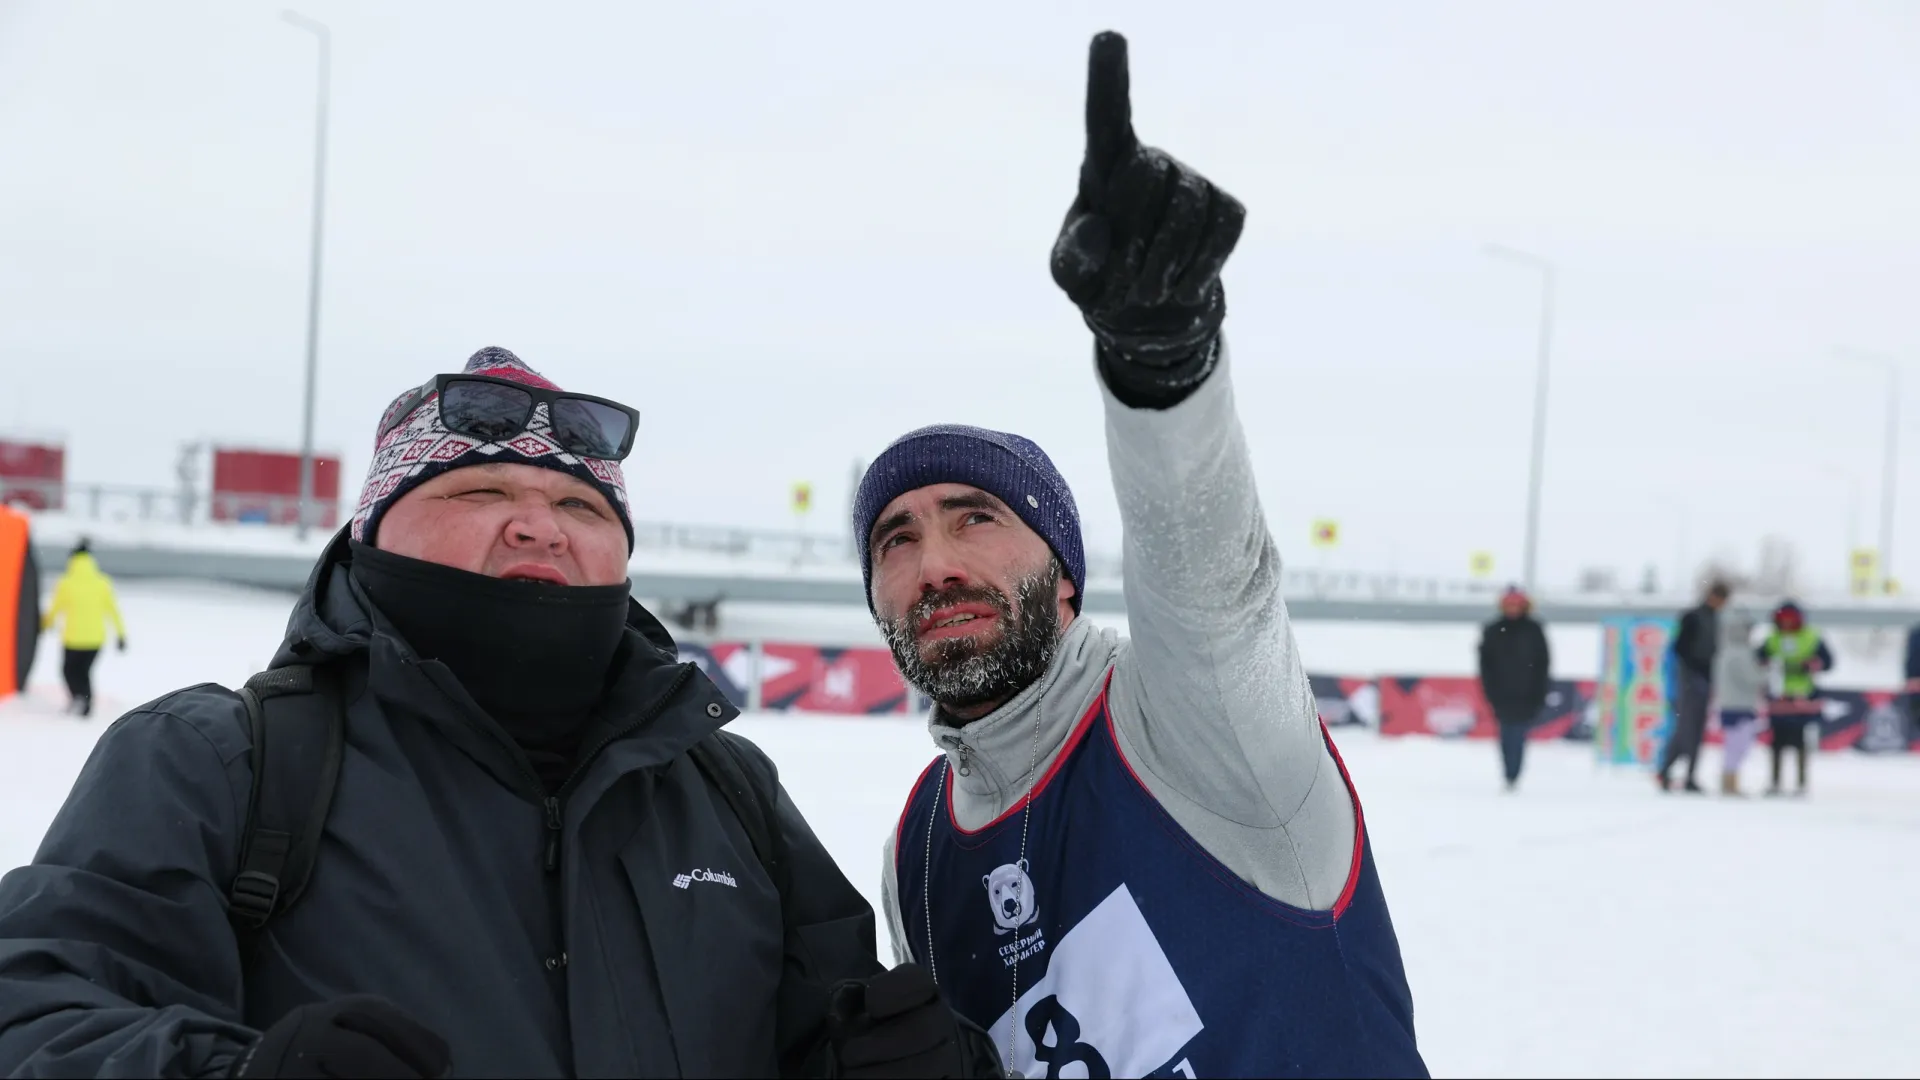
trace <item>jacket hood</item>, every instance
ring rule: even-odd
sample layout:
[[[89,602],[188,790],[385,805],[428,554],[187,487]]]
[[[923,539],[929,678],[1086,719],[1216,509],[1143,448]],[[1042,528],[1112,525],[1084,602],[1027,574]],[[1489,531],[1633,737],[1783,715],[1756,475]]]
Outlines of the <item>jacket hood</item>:
[[[66,573],[71,576],[78,577],[97,577],[104,576],[100,570],[96,559],[90,552],[80,551],[73,554],[69,557],[66,568]]]

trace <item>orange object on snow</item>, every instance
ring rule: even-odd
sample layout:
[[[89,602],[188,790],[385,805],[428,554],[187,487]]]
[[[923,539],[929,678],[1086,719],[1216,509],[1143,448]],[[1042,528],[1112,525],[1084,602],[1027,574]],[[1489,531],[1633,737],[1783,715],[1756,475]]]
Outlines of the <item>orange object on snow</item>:
[[[32,664],[39,633],[38,573],[32,557],[28,519],[22,514],[0,504],[0,699],[20,691]]]

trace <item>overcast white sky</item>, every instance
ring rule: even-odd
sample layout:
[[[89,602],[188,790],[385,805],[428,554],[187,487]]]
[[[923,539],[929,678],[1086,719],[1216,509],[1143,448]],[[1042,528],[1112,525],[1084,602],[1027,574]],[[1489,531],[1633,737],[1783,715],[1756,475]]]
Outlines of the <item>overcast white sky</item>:
[[[509,347],[567,387],[628,400],[645,414],[630,474],[637,517],[788,527],[791,483],[817,484],[816,530],[839,529],[851,465],[914,425],[950,419],[1018,430],[1047,446],[1077,490],[1091,548],[1116,550],[1118,531],[1084,326],[1047,276],[1046,255],[1075,184],[1087,38],[1108,27],[1131,38],[1136,129],[1242,198],[1251,220],[1226,277],[1239,397],[1269,514],[1286,554],[1310,565],[1309,522],[1335,517],[1345,533],[1333,564],[1465,576],[1469,551],[1494,551],[1502,577],[1520,569],[1538,277],[1481,253],[1488,241],[1542,252],[1562,267],[1541,549],[1546,581],[1569,583],[1582,565],[1674,567],[1685,522],[1687,554],[1754,553],[1762,532],[1791,535],[1824,578],[1839,582],[1851,527],[1876,535],[1885,375],[1832,358],[1842,343],[1907,356],[1920,383],[1920,5],[1909,3],[1035,3],[595,4],[302,2],[336,37],[318,432],[358,486],[378,412],[392,395],[490,343]],[[297,447],[305,312],[315,42],[254,0],[0,0],[0,428],[63,434],[74,479],[167,485],[177,445],[194,437]],[[1902,506],[1895,563],[1920,580],[1920,496]],[[1902,468],[1920,484],[1920,408],[1914,408]]]

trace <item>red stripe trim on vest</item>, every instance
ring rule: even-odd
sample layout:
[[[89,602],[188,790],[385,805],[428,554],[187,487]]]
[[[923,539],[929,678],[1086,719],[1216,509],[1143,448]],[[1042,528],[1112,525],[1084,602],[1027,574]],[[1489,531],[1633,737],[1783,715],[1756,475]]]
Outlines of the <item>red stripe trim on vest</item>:
[[[969,830],[960,826],[953,810],[953,784],[947,784],[947,807],[952,828],[963,835],[977,835],[1002,823],[1041,794],[1052,781],[1090,729],[1094,718],[1105,708],[1112,677],[1110,667],[1101,691],[1064,742],[1047,770],[1024,797],[1001,814],[978,829]]]

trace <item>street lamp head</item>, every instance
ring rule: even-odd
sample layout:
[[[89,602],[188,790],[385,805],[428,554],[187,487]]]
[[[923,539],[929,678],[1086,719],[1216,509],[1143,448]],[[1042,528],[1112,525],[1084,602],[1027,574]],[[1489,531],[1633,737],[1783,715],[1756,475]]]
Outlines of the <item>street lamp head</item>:
[[[329,30],[326,25],[291,9],[284,9],[279,13],[282,20],[299,28],[307,30],[323,37],[329,36]]]
[[[1487,243],[1483,249],[1485,255],[1494,258],[1516,262],[1530,266],[1548,274],[1553,273],[1554,267],[1551,261],[1539,255],[1495,243]]]

